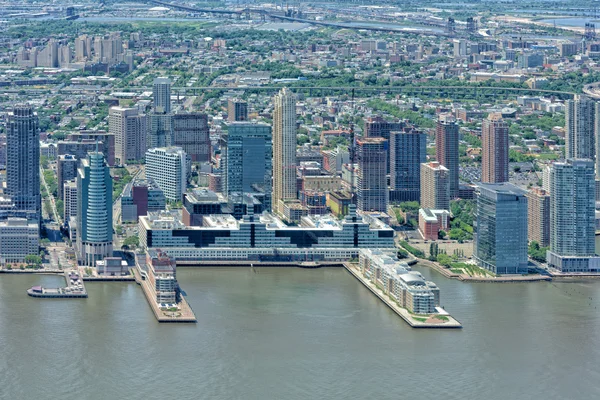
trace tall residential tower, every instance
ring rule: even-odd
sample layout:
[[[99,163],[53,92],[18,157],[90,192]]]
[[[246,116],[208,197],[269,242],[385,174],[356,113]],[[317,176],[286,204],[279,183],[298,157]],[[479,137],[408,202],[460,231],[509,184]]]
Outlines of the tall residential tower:
[[[458,197],[459,185],[459,128],[454,118],[451,115],[445,114],[439,117],[436,128],[436,157],[438,162],[449,170],[449,192],[450,198]]]
[[[481,182],[486,183],[497,183],[508,182],[509,178],[509,140],[508,125],[503,121],[500,113],[492,113],[483,121],[482,128],[482,169]]]
[[[287,88],[283,88],[274,98],[273,125],[273,194],[272,202],[274,210],[282,216],[284,212],[284,203],[288,201],[293,201],[297,200],[296,166],[296,96]]]

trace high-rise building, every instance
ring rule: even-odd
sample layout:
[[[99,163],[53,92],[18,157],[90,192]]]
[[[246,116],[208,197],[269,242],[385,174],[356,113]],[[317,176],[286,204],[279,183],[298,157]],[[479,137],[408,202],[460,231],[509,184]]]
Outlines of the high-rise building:
[[[474,257],[479,266],[496,274],[523,274],[528,272],[527,222],[527,199],[523,190],[509,183],[502,183],[492,184],[478,183],[477,206],[474,247]]]
[[[356,140],[356,149],[358,168],[357,207],[359,211],[372,211],[387,212],[388,200],[388,190],[387,185],[386,170],[388,147],[388,141],[381,137],[372,137],[368,138],[360,138]]]
[[[391,132],[403,131],[406,125],[403,121],[398,121],[390,122],[379,116],[367,118],[364,123],[364,137],[382,137],[388,140],[391,147]],[[388,155],[386,173],[391,173],[391,151]]]
[[[64,182],[63,189],[64,212],[63,219],[65,224],[69,223],[71,217],[77,217],[77,197],[78,199],[77,190],[77,181],[78,180],[74,179],[70,181]]]
[[[113,107],[109,109],[109,132],[115,136],[115,162],[120,165],[123,165],[130,161],[142,160],[147,146],[146,141],[147,131],[145,115],[139,115],[137,108]]]
[[[449,170],[438,162],[421,163],[421,191],[420,206],[425,209],[446,210],[450,210],[449,203],[450,198],[449,181]]]
[[[411,201],[419,201],[420,197],[421,168],[421,164],[426,162],[426,134],[415,129],[405,129],[407,130],[394,131],[390,133],[390,147],[389,151],[390,157],[390,201],[396,202]]]
[[[7,180],[6,193],[11,199],[17,209],[35,212],[37,218],[41,218],[40,173],[40,146],[38,130],[38,117],[30,105],[16,105],[8,115],[7,132],[7,167],[6,176]]]
[[[576,95],[574,99],[566,101],[565,114],[565,158],[589,159],[594,160],[595,156],[595,134],[594,130],[595,126],[595,102],[586,96],[582,95]]]
[[[508,125],[503,121],[500,113],[492,113],[483,121],[482,128],[482,169],[481,182],[486,183],[497,183],[508,182],[509,178],[509,138]]]
[[[527,192],[526,196],[528,200],[528,238],[529,242],[537,242],[540,246],[545,247],[549,245],[550,241],[550,197],[549,193],[542,189],[538,188],[534,188]]]
[[[171,82],[168,78],[164,77],[159,77],[154,79],[153,86],[153,108],[155,113],[162,114],[169,114],[171,111]]]
[[[158,113],[152,112],[149,116],[149,128],[147,140],[147,148],[167,147],[172,145],[173,137],[173,115],[171,114]]]
[[[146,153],[146,177],[153,180],[163,191],[166,199],[172,201],[182,201],[186,189],[189,166],[188,158],[184,150],[179,147],[168,147],[166,148],[159,148],[149,149]]]
[[[78,170],[77,181],[78,196],[77,201],[77,242],[78,260],[82,265],[94,266],[96,261],[112,256],[113,249],[112,180],[108,167],[105,162],[103,154],[98,152],[89,153],[88,158],[81,160],[81,164]]]
[[[22,263],[28,255],[37,255],[39,251],[39,227],[35,222],[29,221],[25,218],[16,218],[10,217],[0,222],[0,265],[5,265],[8,263]]]
[[[458,197],[459,183],[459,128],[453,116],[448,114],[444,114],[439,117],[436,128],[436,158],[438,162],[449,170],[450,199]]]
[[[135,179],[126,186],[121,197],[121,222],[138,222],[139,216],[147,215],[148,213],[166,209],[166,199],[163,192],[157,184],[152,179]]]
[[[234,122],[229,125],[228,132],[224,137],[222,151],[223,184],[226,186],[226,195],[257,192],[264,193],[266,202],[265,209],[270,210],[273,170],[272,164],[273,156],[271,126],[264,124]]]
[[[211,146],[207,115],[200,113],[178,113],[173,116],[173,121],[172,125],[173,133],[173,145],[183,149],[193,162],[208,162],[211,158]]]
[[[248,121],[248,113],[247,102],[240,99],[228,99],[228,120],[233,122],[234,121]]]
[[[275,211],[283,216],[285,202],[297,200],[296,163],[296,145],[297,141],[296,132],[296,96],[287,88],[283,88],[274,98],[273,125],[273,191],[272,206]]]
[[[547,259],[549,265],[563,272],[587,272],[600,270],[600,258],[595,257],[595,190],[594,167],[593,161],[586,159],[569,159],[564,162],[557,162],[553,164],[550,176],[550,191],[551,195],[550,222],[551,231],[550,238],[550,248]]]
[[[594,133],[595,151],[595,155],[600,155],[600,102],[595,102],[594,107]],[[595,158],[596,164],[596,180],[600,180],[600,156]],[[600,196],[597,196],[597,201],[600,201]]]
[[[57,163],[57,197],[62,200],[63,196],[63,186],[65,182],[75,179],[77,175],[77,171],[79,159],[74,155],[68,154],[63,155],[59,155]]]

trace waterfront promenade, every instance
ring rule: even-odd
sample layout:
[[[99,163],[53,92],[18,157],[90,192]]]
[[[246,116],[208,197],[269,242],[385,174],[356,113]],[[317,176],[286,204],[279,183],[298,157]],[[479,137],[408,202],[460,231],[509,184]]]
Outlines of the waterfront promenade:
[[[362,275],[356,265],[351,263],[344,263],[343,266],[349,272],[368,289],[413,328],[430,329],[458,329],[462,328],[460,322],[451,316],[444,310],[440,307],[436,307],[440,313],[441,318],[434,315],[423,316],[410,313],[407,309],[401,307],[380,289],[374,284],[364,277]]]

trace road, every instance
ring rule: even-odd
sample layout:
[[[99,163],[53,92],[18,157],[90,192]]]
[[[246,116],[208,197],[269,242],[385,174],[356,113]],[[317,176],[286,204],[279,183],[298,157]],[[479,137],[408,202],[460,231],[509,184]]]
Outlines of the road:
[[[54,197],[50,191],[45,179],[43,172],[44,172],[43,168],[41,166],[40,169],[40,175],[41,181],[43,184],[50,200],[52,211],[54,217],[54,221],[56,221],[60,226],[62,223],[62,218],[60,218],[57,212]]]

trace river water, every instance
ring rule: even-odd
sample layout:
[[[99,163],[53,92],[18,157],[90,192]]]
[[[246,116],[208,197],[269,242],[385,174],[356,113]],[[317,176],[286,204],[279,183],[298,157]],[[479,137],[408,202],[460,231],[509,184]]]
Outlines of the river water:
[[[499,284],[467,283],[446,279],[430,269],[416,267],[440,286],[443,306],[465,326],[462,330],[413,330],[343,269],[257,268],[257,274],[245,268],[217,269],[180,269],[177,275],[198,318],[197,325],[157,324],[139,287],[133,283],[87,283],[89,299],[36,299],[28,297],[24,291],[33,284],[62,285],[62,278],[54,276],[0,275],[0,399],[56,398],[65,399],[143,399],[162,398],[193,399],[437,399],[579,399],[600,397],[600,282]]]

